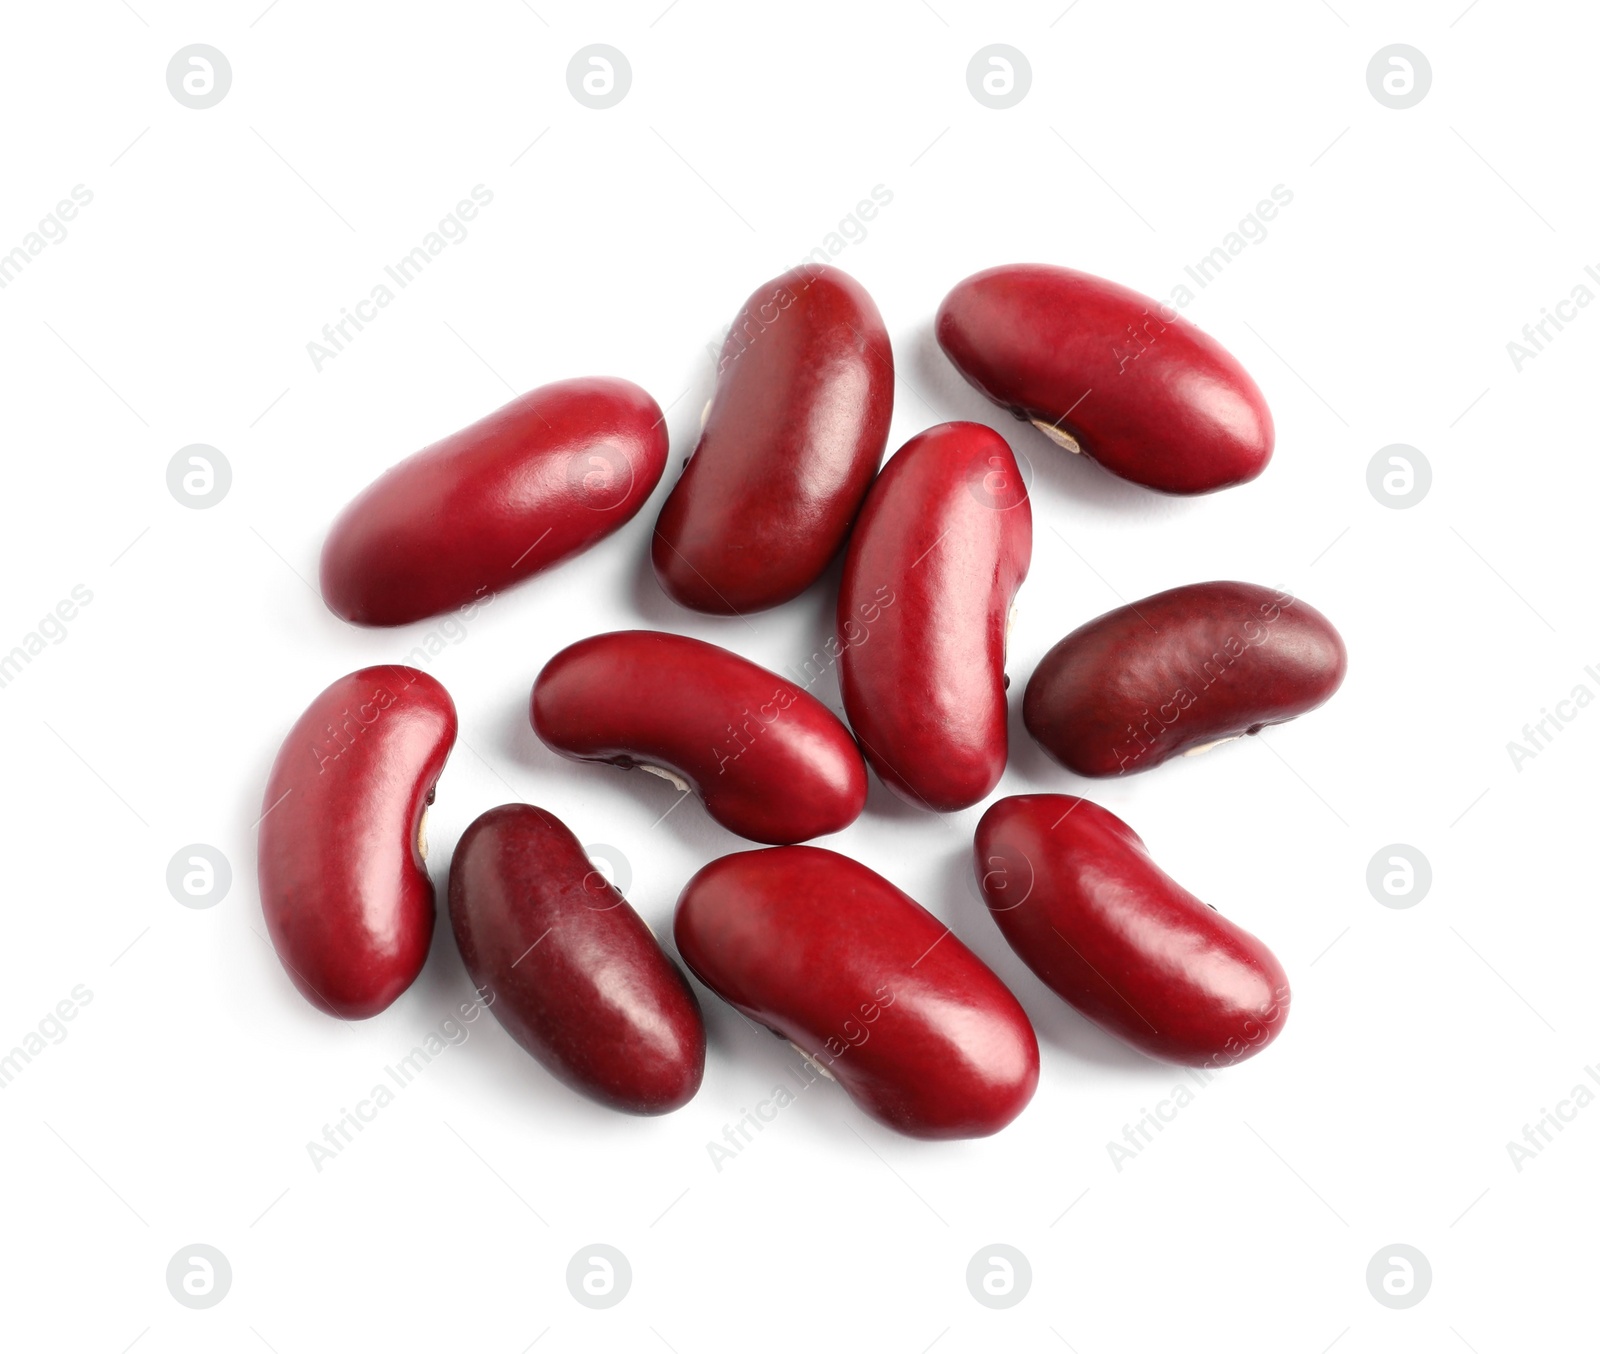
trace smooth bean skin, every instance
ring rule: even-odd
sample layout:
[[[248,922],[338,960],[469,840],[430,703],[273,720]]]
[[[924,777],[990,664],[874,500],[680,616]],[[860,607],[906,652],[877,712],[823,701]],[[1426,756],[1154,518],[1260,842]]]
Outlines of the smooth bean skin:
[[[885,450],[893,402],[894,366],[888,333],[870,295],[848,275],[828,265],[803,265],[758,288],[745,303],[721,349],[715,393],[696,449],[661,510],[652,544],[652,564],[663,589],[683,606],[712,614],[741,614],[773,607],[800,594],[820,576],[844,542]]]
[[[698,1002],[684,975],[670,960],[638,913],[592,864],[575,836],[554,816],[529,804],[506,804],[482,814],[463,833],[450,864],[449,914],[457,945],[481,1000],[520,1045],[563,1083],[613,1109],[640,1115],[665,1114],[689,1102],[701,1085],[707,1040]]]
[[[1031,1024],[1010,991],[948,928],[887,880],[850,858],[820,848],[796,846],[732,854],[708,864],[689,881],[677,903],[674,931],[679,953],[702,982],[752,1020],[794,1043],[812,1062],[837,1080],[868,1115],[903,1134],[928,1139],[980,1137],[998,1132],[1021,1112],[1033,1095],[1039,1072],[1038,1046]]]
[[[1304,602],[1278,590],[1245,583],[1220,581],[1181,586],[1112,610],[1073,631],[1046,653],[1028,682],[1023,703],[1024,722],[1031,735],[1064,767],[1085,777],[1110,777],[1151,769],[1174,756],[1293,719],[1328,700],[1344,680],[1348,659],[1342,639],[1327,618]]]
[[[1276,1038],[1286,1022],[1291,996],[1285,971],[1266,946],[1182,888],[1155,864],[1135,831],[1104,808],[1074,796],[1046,794],[1001,798],[985,812],[975,833],[974,867],[985,901],[1008,944],[1039,978],[1067,1003],[1109,1032],[1153,1057],[1190,1066],[1224,1067],[1258,1053]]]
[[[667,769],[693,789],[712,818],[732,832],[755,841],[784,845],[842,830],[860,815],[867,795],[867,770],[850,732],[820,701],[792,682],[718,646],[685,636],[645,630],[610,632],[582,640],[557,653],[543,668],[532,689],[529,718],[536,733],[549,748],[571,759]]]
[[[936,338],[951,361],[977,389],[1018,416],[1067,434],[1081,451],[1119,477],[1174,495],[1203,494],[1251,480],[1263,471],[1273,451],[1274,426],[1263,395],[1238,361],[1171,307],[1109,281],[1062,267],[1018,264],[992,268],[963,280],[945,297],[936,318]]]
[[[886,785],[913,804],[945,813],[977,803],[996,786],[1007,761],[1006,635],[1012,601],[1028,571],[1033,526],[1027,490],[1007,441],[983,424],[955,422],[935,426],[915,436],[890,459],[869,493],[847,551],[838,604],[839,680],[845,711],[870,764]]]
[[[258,832],[258,878],[265,922],[277,954],[297,988],[315,1007],[343,1019],[363,1019],[382,1012],[414,981],[427,956],[435,921],[435,893],[424,862],[422,819],[457,733],[457,715],[449,695],[436,679],[406,666],[376,666],[341,677],[319,695],[290,730],[269,774]]]
[[[329,609],[350,622],[371,626],[401,625],[485,600],[501,590],[588,548],[630,520],[652,492],[665,466],[668,438],[661,410],[644,390],[622,379],[595,377],[555,382],[522,395],[486,417],[398,463],[351,502],[332,525],[321,556],[321,588]]]

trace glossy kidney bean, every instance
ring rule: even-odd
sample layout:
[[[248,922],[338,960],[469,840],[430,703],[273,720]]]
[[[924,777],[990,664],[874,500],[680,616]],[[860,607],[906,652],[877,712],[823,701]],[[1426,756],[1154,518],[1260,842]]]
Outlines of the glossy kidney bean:
[[[527,804],[507,804],[483,813],[463,833],[452,859],[449,886],[450,917],[457,944],[480,999],[521,1046],[566,1085],[612,1108],[635,1114],[664,1114],[687,1103],[700,1087],[707,1041],[698,1003],[685,978],[629,903],[592,864],[574,835],[553,815]]]
[[[1010,991],[947,927],[887,880],[850,858],[820,848],[793,846],[728,855],[707,865],[688,882],[678,901],[673,928],[679,951],[693,973],[741,1013],[792,1042],[815,1066],[840,1083],[865,1112],[893,1129],[918,1138],[984,1137],[1005,1127],[1029,1102],[1039,1077],[1038,1047],[1031,1024]]]
[[[1251,584],[1221,581],[1182,586],[1113,610],[1071,632],[1045,655],[1027,685],[1022,711],[1031,736],[1068,769],[1088,777],[1108,777],[1149,769],[1178,754],[1195,752],[1291,719],[1322,704],[1337,690],[1346,673],[1346,651],[1338,632],[1322,614],[1287,593]]]
[[[1006,640],[1012,599],[1028,571],[1033,528],[1028,493],[1010,448],[1001,436],[982,424],[957,422],[932,427],[913,438],[890,459],[869,494],[847,550],[837,612],[840,687],[847,716],[873,768],[887,785],[914,804],[944,812],[980,801],[998,782],[1007,760]]]
[[[346,1019],[362,1019],[382,1012],[414,981],[427,956],[435,921],[434,890],[425,866],[423,819],[457,732],[457,716],[449,695],[435,679],[409,666],[376,666],[341,677],[319,695],[291,729],[274,762],[266,787],[258,834],[258,878],[266,925],[279,957],[300,992],[317,1008]]]
[[[974,866],[983,896],[1006,941],[1047,986],[1092,1021],[1153,1057],[1195,1066],[1226,1066],[1258,1053],[1280,1034],[1288,1014],[1291,992],[1282,966],[1263,944],[1182,888],[1154,863],[1139,836],[1115,815],[1090,801],[1066,795],[1043,794],[1002,798],[987,810],[976,829]]]
[[[664,590],[684,606],[729,615],[772,607],[799,594],[818,578],[843,543],[885,449],[892,408],[894,375],[890,342],[882,320],[868,293],[847,274],[826,265],[803,265],[760,287],[746,302],[721,348],[716,387],[696,450],[661,510],[652,545],[653,566]]]
[[[321,589],[329,608],[346,620],[366,625],[399,625],[472,604],[589,547],[631,519],[656,485],[664,468],[668,442],[662,411],[646,392],[625,380],[595,377],[556,382],[526,393],[481,420],[398,463],[351,502],[332,526],[321,557]]]
[[[1263,395],[1236,359],[1169,306],[1092,275],[1048,265],[1007,265],[980,272],[958,284],[941,303],[936,322],[936,338],[953,363],[976,388],[1072,451],[1082,451],[1117,476],[1171,494],[1201,494],[1251,480],[1263,471],[1273,451],[1274,429]]]
[[[791,843],[842,830],[860,814],[867,794],[866,769],[850,731],[819,701],[792,682],[718,646],[680,635],[637,630],[599,634],[571,645],[549,660],[533,686],[529,715],[535,732],[551,749],[570,758],[652,770],[698,793],[711,817],[731,831],[761,843]]]

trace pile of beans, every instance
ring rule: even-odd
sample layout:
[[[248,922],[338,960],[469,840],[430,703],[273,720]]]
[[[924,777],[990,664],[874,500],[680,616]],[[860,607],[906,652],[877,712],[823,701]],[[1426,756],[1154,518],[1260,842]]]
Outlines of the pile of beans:
[[[712,860],[686,883],[676,905],[673,939],[685,965],[718,997],[793,1044],[878,1121],[916,1138],[974,1137],[998,1132],[1027,1106],[1040,1076],[1037,1037],[1016,997],[946,926],[889,881],[846,855],[801,843],[846,828],[865,808],[870,773],[911,804],[942,814],[980,803],[1007,765],[1006,639],[1013,600],[1030,567],[1032,504],[1008,441],[986,425],[953,421],[919,432],[883,465],[894,395],[893,351],[879,311],[860,284],[831,266],[802,266],[756,290],[726,338],[698,444],[658,515],[650,555],[662,589],[685,608],[730,616],[782,605],[806,591],[843,552],[835,644],[845,723],[802,687],[716,644],[641,629],[593,635],[554,655],[533,682],[529,718],[538,737],[561,756],[653,771],[694,792],[718,824],[764,847]],[[663,414],[647,392],[619,378],[582,378],[543,386],[392,467],[339,515],[322,551],[321,592],[332,611],[360,626],[398,626],[464,606],[556,565],[629,523],[660,481],[669,454]],[[425,862],[424,817],[458,728],[451,696],[427,673],[399,665],[364,668],[329,685],[291,729],[269,775],[259,832],[259,889],[273,945],[297,988],[319,1009],[348,1020],[381,1013],[415,980],[429,953],[437,906]],[[1018,955],[1064,1002],[1146,1054],[1184,1064],[1222,1067],[1263,1050],[1287,1021],[1290,986],[1272,951],[1170,879],[1127,823],[1085,798],[1041,793],[997,799],[976,827],[973,869],[995,924]],[[699,1090],[707,1048],[701,1009],[688,980],[562,822],[544,808],[508,803],[480,815],[460,837],[448,875],[450,925],[480,999],[530,1054],[566,1084],[620,1111],[653,1115],[681,1107]],[[1261,393],[1232,355],[1169,309],[1106,280],[1055,266],[995,267],[959,283],[938,309],[936,338],[973,386],[1064,448],[1154,491],[1191,496],[1257,477],[1273,454],[1273,424]],[[1328,700],[1345,676],[1345,648],[1329,620],[1288,593],[1220,580],[1185,585],[1106,613],[1062,638],[1033,672],[1022,701],[1027,732],[1077,776],[1119,777],[1301,715]]]

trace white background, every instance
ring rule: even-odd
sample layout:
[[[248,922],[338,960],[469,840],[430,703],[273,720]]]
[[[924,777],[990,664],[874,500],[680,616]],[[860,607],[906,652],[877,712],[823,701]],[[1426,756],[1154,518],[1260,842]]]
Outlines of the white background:
[[[1595,311],[1585,311],[1519,373],[1505,345],[1600,266],[1591,147],[1597,16],[1579,5],[1343,0],[1237,4],[739,3],[338,5],[103,0],[6,8],[0,91],[6,146],[0,251],[18,244],[79,183],[94,201],[0,293],[6,497],[0,651],[82,584],[93,602],[0,693],[11,875],[0,971],[0,1047],[21,1041],[79,983],[93,1000],[0,1094],[5,1345],[48,1350],[675,1350],[954,1350],[1511,1351],[1573,1347],[1589,1324],[1599,1107],[1584,1111],[1519,1173],[1506,1148],[1598,1062],[1592,826],[1600,714],[1591,706],[1519,771],[1506,744],[1600,665],[1593,609]],[[666,936],[676,892],[702,862],[746,845],[715,826],[661,780],[559,762],[526,727],[527,688],[546,657],[586,633],[644,624],[715,639],[775,668],[799,662],[829,635],[835,572],[795,603],[741,622],[694,616],[667,601],[647,567],[648,532],[712,386],[711,345],[748,293],[816,247],[881,183],[894,199],[835,260],[869,288],[890,326],[899,374],[891,445],[950,417],[989,421],[1033,464],[1036,544],[1012,645],[1013,757],[1000,790],[1085,792],[1130,820],[1172,874],[1274,947],[1295,985],[1294,1018],[1268,1053],[1220,1077],[1119,1172],[1106,1148],[1180,1081],[1073,1015],[1007,951],[969,883],[973,810],[936,819],[874,786],[864,818],[827,844],[861,858],[937,912],[1016,990],[1040,1032],[1044,1074],[1031,1108],[995,1139],[935,1146],[894,1137],[828,1085],[810,1089],[719,1173],[706,1147],[797,1063],[702,990],[711,1046],[700,1096],[664,1120],[617,1116],[564,1090],[485,1020],[319,1173],[305,1146],[472,991],[445,925],[421,980],[381,1018],[340,1026],[298,997],[263,939],[251,831],[276,745],[315,692],[353,667],[400,660],[435,626],[362,632],[332,617],[309,584],[332,515],[386,465],[546,380],[601,372],[634,379],[670,410],[671,468],[640,517],[587,555],[496,600],[430,666],[457,700],[462,728],[429,824],[436,881],[462,828],[491,805],[526,798],[628,857],[633,903]],[[1163,297],[1280,183],[1294,201],[1185,311],[1251,369],[1276,415],[1278,453],[1258,482],[1196,501],[1157,498],[1063,454],[966,388],[930,340],[933,311],[956,280],[1001,261],[1063,262]],[[1023,681],[1056,638],[1120,601],[1209,577],[1283,585],[1328,614],[1349,642],[1350,678],[1327,708],[1264,737],[1113,784],[1080,782],[1047,761],[1014,719]],[[319,373],[305,348],[479,183],[495,195],[468,233]],[[634,1282],[620,1306],[592,1312],[567,1292],[568,1259],[595,1241],[625,1252]],[[226,854],[233,887],[211,910],[181,908],[164,883],[173,853],[198,841]],[[233,1286],[210,1311],[179,1306],[163,1278],[171,1256],[198,1241],[228,1256]],[[1426,854],[1435,882],[1417,907],[1381,908],[1364,882],[1373,854],[1398,841]],[[227,54],[233,87],[212,109],[184,108],[166,88],[168,58],[195,41]],[[1434,1271],[1426,1300],[1394,1312],[1368,1293],[1368,1260],[1392,1242],[1419,1247]],[[1434,83],[1417,107],[1389,110],[1367,90],[1368,59],[1396,41],[1426,53]],[[625,52],[633,85],[617,107],[595,112],[568,92],[567,61],[593,41]],[[1029,1257],[1032,1291],[1009,1311],[985,1309],[967,1291],[968,1260],[995,1242]],[[224,452],[234,483],[215,508],[184,508],[165,487],[172,454],[197,441]],[[1395,511],[1368,492],[1366,466],[1390,442],[1420,448],[1435,476],[1421,504]],[[1027,54],[1032,89],[1003,112],[968,93],[967,62],[995,41]]]

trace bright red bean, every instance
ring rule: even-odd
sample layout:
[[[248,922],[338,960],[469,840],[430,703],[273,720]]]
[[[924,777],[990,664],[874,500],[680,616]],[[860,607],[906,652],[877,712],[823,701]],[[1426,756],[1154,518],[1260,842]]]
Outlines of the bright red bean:
[[[1220,741],[1255,733],[1320,706],[1339,688],[1347,669],[1346,651],[1338,632],[1321,613],[1286,593],[1251,584],[1219,581],[1179,587],[1113,610],[1071,632],[1045,655],[1027,685],[1022,710],[1030,734],[1065,767],[1083,776],[1106,777],[1149,769],[1180,753],[1202,751]]]
[[[1226,1066],[1258,1053],[1280,1033],[1287,1018],[1291,994],[1284,970],[1267,947],[1177,884],[1154,863],[1140,838],[1116,816],[1086,799],[1050,794],[1002,798],[987,810],[976,829],[974,866],[985,901],[1009,945],[1047,986],[1092,1021],[1153,1057],[1195,1066]]]
[[[363,625],[400,625],[474,603],[582,551],[629,521],[652,492],[664,469],[668,440],[661,410],[645,390],[616,378],[583,378],[552,383],[525,394],[477,422],[395,465],[347,506],[330,530],[321,558],[322,593],[329,607],[344,619]]]
[[[803,265],[760,287],[744,305],[722,347],[716,388],[697,448],[661,510],[652,546],[653,566],[664,590],[682,605],[706,612],[732,615],[768,608],[795,597],[818,578],[842,545],[885,449],[892,408],[894,373],[890,342],[882,320],[868,293],[845,273],[829,266]]]
[[[847,551],[837,611],[841,693],[848,718],[874,770],[887,785],[914,804],[941,811],[961,809],[981,800],[998,782],[1007,760],[1006,639],[1012,599],[1027,573],[1032,543],[1031,506],[1013,454],[1003,437],[982,424],[960,422],[938,425],[914,437],[891,458],[869,494]]]
[[[713,644],[675,634],[638,630],[595,635],[563,649],[548,662],[533,686],[530,716],[535,733],[553,750],[570,758],[667,772],[698,794],[712,818],[733,832],[756,841],[787,844],[842,830],[860,815],[867,793],[866,767],[850,732],[821,702],[790,681]]]
[[[1251,480],[1263,471],[1273,450],[1274,429],[1264,397],[1240,364],[1223,347],[1182,318],[1174,308],[1087,273],[1043,265],[1009,265],[983,271],[959,283],[942,302],[936,321],[936,337],[950,359],[969,381],[992,400],[1033,423],[1060,445],[1085,453],[1115,475],[1170,494],[1201,494]]]
[[[481,1000],[522,1047],[565,1084],[613,1108],[635,1114],[664,1114],[689,1102],[703,1075],[706,1040],[700,1008],[689,984],[624,897],[594,868],[574,835],[552,815],[527,804],[507,804],[480,815],[461,836],[451,864],[449,890],[450,917],[458,947]]]
[[[917,1138],[959,1138],[991,1135],[1010,1123],[1031,1099],[1039,1074],[1038,1046],[1031,1024],[1010,991],[948,928],[888,881],[854,860],[824,849],[797,846],[733,854],[708,864],[691,879],[678,899],[674,928],[678,949],[693,973],[746,1016],[787,1039],[846,1090],[866,1113],[893,1129]]]
[[[408,666],[365,667],[337,680],[315,699],[286,737],[269,776],[258,833],[258,875],[265,922],[281,962],[300,991],[314,1006],[344,1019],[363,1019],[385,1010],[415,979],[427,956],[435,921],[434,890],[424,863],[423,819],[457,732],[457,716],[449,695],[435,679]]]

